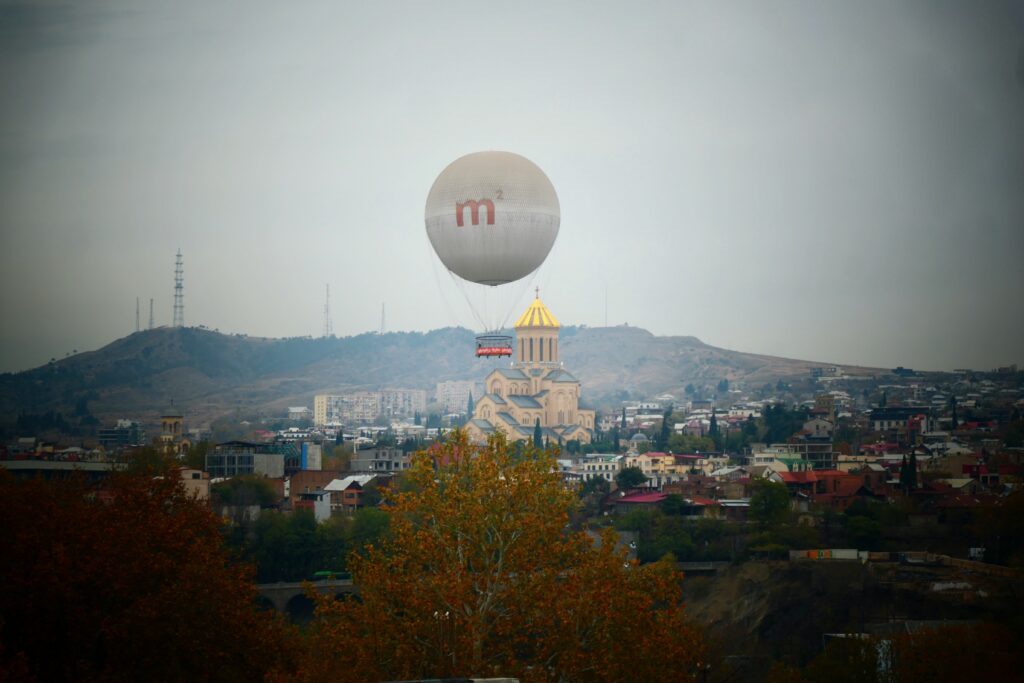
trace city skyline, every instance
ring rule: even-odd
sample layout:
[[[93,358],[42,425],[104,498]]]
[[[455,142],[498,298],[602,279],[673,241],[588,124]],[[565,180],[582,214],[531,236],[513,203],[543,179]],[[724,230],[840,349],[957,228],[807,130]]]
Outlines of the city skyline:
[[[444,166],[465,153],[488,149],[511,150],[535,161],[551,178],[562,206],[562,229],[549,258],[531,282],[566,325],[604,325],[625,323],[663,335],[693,335],[714,346],[785,357],[878,367],[985,368],[1024,362],[1024,321],[1012,311],[1024,285],[1024,5],[1018,1],[979,6],[683,3],[673,7],[527,3],[503,14],[468,4],[354,7],[322,2],[291,9],[262,4],[243,14],[203,4],[31,3],[0,3],[0,86],[7,102],[0,125],[0,371],[17,371],[102,345],[133,332],[137,301],[155,300],[156,324],[172,324],[175,252],[183,252],[185,323],[258,336],[320,336],[326,284],[330,286],[332,327],[339,337],[378,329],[384,301],[389,331],[475,326],[458,290],[433,254],[423,227],[423,207],[431,183]],[[517,311],[532,294],[524,285]]]

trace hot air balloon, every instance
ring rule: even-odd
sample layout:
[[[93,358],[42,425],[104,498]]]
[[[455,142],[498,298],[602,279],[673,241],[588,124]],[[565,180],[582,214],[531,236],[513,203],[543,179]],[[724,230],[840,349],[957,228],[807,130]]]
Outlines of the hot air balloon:
[[[559,201],[551,182],[539,167],[524,157],[509,152],[485,151],[466,155],[449,164],[436,179],[427,197],[425,213],[426,231],[436,254],[461,287],[477,319],[485,328],[485,334],[477,338],[477,355],[482,357],[512,355],[512,339],[500,333],[517,300],[500,306],[490,293],[527,278],[543,263],[557,238],[560,221]]]

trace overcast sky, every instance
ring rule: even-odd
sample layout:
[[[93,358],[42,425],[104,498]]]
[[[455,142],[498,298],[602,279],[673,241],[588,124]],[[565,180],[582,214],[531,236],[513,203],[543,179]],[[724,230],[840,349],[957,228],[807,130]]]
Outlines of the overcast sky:
[[[822,361],[942,369],[1024,363],[1024,8],[1022,2],[593,2],[97,2],[0,2],[0,371],[19,370],[108,343],[134,330],[136,297],[141,298],[143,327],[153,297],[157,324],[171,324],[175,251],[185,254],[185,323],[264,336],[320,335],[325,283],[331,285],[334,331],[342,336],[377,329],[384,301],[389,331],[475,325],[458,292],[433,255],[423,227],[424,202],[434,177],[452,160],[471,151],[498,149],[522,153],[546,171],[559,195],[563,219],[558,240],[537,277],[542,297],[564,324],[604,325],[606,289],[608,323],[641,326],[661,335],[686,334],[731,349]]]

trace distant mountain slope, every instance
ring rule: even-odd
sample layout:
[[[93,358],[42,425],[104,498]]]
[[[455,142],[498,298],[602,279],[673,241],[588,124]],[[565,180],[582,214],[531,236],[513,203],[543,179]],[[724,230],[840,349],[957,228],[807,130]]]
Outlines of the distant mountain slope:
[[[560,346],[563,362],[583,381],[584,395],[609,395],[624,389],[648,395],[667,392],[682,396],[682,390],[689,382],[713,384],[724,378],[754,384],[807,376],[811,368],[828,365],[824,363],[795,360],[732,351],[708,345],[693,336],[656,336],[641,328],[621,326],[608,328],[569,328],[562,331]],[[878,369],[843,366],[847,374],[876,374]]]
[[[9,423],[19,412],[40,413],[53,409],[69,414],[86,402],[91,413],[104,420],[129,416],[152,420],[172,403],[198,422],[230,412],[278,411],[287,405],[311,405],[313,394],[385,387],[433,389],[436,382],[452,379],[480,379],[499,362],[474,359],[472,332],[459,328],[447,328],[424,333],[365,334],[353,337],[272,339],[223,334],[199,328],[163,328],[134,333],[96,351],[83,353],[26,372],[0,374],[0,415]],[[659,337],[635,327],[595,328],[571,327],[562,329],[560,349],[565,366],[582,380],[584,400],[590,403],[612,400],[622,390],[647,395],[679,390],[691,381],[716,382],[723,377],[757,383],[805,374],[814,363],[735,352],[710,346],[693,337]]]

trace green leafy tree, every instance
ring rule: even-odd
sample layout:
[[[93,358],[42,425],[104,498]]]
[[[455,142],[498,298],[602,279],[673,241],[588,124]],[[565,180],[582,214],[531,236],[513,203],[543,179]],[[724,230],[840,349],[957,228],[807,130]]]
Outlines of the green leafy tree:
[[[580,496],[584,497],[591,494],[607,494],[610,490],[610,483],[602,477],[592,477],[584,482],[580,488]]]
[[[619,488],[624,490],[634,488],[641,486],[647,482],[647,477],[639,467],[632,466],[624,468],[617,473],[616,478],[616,483]]]
[[[276,502],[277,494],[274,487],[270,481],[261,475],[241,475],[216,484],[211,487],[211,493],[215,499],[225,505],[238,506],[251,506],[256,505],[261,507],[268,506]]]
[[[669,439],[671,432],[670,422],[671,424],[672,407],[671,406],[663,413],[661,426],[657,438],[657,446],[660,451],[664,451],[668,449]]]
[[[882,530],[880,523],[876,520],[866,516],[847,516],[845,530],[850,541],[856,548],[864,550],[877,550],[881,544]]]
[[[533,436],[533,447],[536,449],[540,449],[543,447],[542,440],[542,430],[539,418],[535,419],[535,424]]]
[[[768,526],[776,524],[784,520],[787,515],[790,505],[790,499],[787,489],[784,484],[779,483],[766,479],[756,479],[752,484],[752,490],[749,513],[751,519],[759,523],[763,526]]]
[[[669,516],[676,515],[681,515],[685,507],[685,500],[680,494],[670,494],[661,502],[661,509],[664,514]]]
[[[205,458],[211,447],[210,441],[203,440],[190,446],[185,457],[184,464],[189,468],[202,470],[205,469]]]

